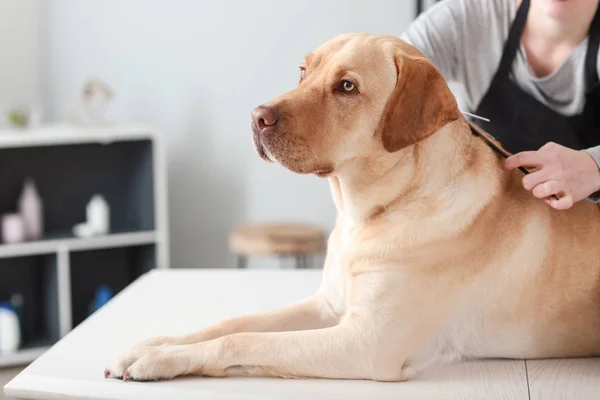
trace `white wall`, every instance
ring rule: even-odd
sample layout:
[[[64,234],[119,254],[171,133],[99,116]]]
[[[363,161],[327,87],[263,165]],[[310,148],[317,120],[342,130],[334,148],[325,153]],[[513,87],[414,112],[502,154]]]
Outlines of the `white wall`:
[[[42,9],[40,0],[0,0],[0,114],[0,126],[4,121],[4,113],[8,107],[37,107],[41,99],[40,72],[40,62],[43,55],[41,39]]]
[[[285,220],[314,222],[330,230],[334,220],[334,210],[327,182],[311,176],[297,176],[278,166],[262,162],[254,152],[251,139],[250,112],[254,106],[297,85],[298,67],[304,55],[323,42],[339,33],[362,31],[399,35],[414,16],[413,0],[311,0],[307,1],[261,0],[252,1],[238,0],[200,1],[188,0],[49,0],[47,90],[51,116],[60,117],[82,81],[90,75],[101,76],[116,88],[118,100],[114,113],[124,120],[148,122],[160,128],[168,137],[172,261],[174,267],[221,267],[234,265],[227,248],[227,235],[234,225],[242,221]]]

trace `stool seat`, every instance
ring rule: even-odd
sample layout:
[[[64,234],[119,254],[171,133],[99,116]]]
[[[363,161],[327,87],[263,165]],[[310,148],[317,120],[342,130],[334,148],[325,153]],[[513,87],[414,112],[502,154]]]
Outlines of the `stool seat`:
[[[264,255],[293,255],[318,253],[324,251],[326,247],[326,233],[321,229],[315,226],[300,224],[249,224],[238,226],[232,233],[230,237],[230,246],[233,252],[249,256]]]

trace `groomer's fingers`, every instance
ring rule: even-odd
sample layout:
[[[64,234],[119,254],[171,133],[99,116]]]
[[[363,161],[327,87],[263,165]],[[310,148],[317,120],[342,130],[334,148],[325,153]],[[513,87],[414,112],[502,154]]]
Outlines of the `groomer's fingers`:
[[[540,198],[545,198],[551,196],[555,194],[563,193],[565,189],[563,182],[556,180],[547,180],[549,181],[542,182],[534,186],[532,192],[535,197]]]
[[[547,155],[541,152],[537,151],[525,151],[513,155],[506,159],[505,164],[505,168],[508,170],[512,170],[519,167],[542,167],[547,160]]]
[[[557,210],[565,210],[571,208],[573,204],[573,199],[571,195],[569,194],[564,194],[563,196],[559,195],[559,200],[553,199],[555,198],[550,197],[545,200],[548,205]]]
[[[551,178],[556,178],[549,173],[548,168],[543,168],[538,171],[524,176],[522,180],[523,187],[527,190],[532,190],[537,186],[547,181],[554,180]]]

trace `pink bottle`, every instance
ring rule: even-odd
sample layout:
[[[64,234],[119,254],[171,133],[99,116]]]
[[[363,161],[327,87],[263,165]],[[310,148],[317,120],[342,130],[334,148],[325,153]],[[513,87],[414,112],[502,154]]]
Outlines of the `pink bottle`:
[[[25,227],[25,233],[28,240],[36,240],[41,238],[43,234],[43,207],[41,199],[38,194],[34,183],[32,179],[27,179],[25,183],[20,197],[18,203],[18,211],[23,219]]]

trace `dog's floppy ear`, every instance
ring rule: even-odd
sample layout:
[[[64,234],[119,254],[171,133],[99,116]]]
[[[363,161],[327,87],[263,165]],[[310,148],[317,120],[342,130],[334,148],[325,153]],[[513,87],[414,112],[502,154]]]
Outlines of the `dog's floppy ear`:
[[[385,108],[380,125],[383,145],[388,152],[394,152],[429,137],[447,123],[459,118],[460,113],[455,99],[440,71],[424,57],[410,55],[398,49],[394,56],[398,74],[396,86]]]

